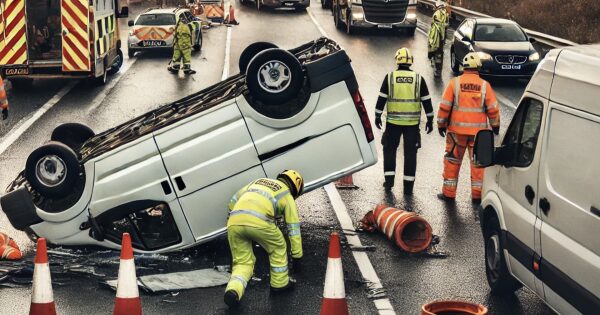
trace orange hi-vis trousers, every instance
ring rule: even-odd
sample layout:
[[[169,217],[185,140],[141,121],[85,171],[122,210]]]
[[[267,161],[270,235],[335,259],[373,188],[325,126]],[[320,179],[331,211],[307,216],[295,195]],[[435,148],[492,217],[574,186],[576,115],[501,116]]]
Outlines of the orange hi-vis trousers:
[[[470,158],[471,174],[471,195],[473,199],[480,199],[483,180],[484,168],[475,168],[473,160],[473,148],[475,140],[475,136],[468,135],[464,135],[448,132],[446,138],[446,153],[444,157],[443,187],[442,189],[444,196],[451,198],[455,198],[456,194],[458,179],[462,161],[466,148],[468,148]]]

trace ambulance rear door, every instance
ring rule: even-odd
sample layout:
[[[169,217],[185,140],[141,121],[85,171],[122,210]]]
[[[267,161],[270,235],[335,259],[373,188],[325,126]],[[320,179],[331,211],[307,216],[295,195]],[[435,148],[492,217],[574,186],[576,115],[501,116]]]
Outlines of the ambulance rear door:
[[[62,38],[62,70],[65,72],[85,72],[91,70],[91,64],[90,60],[91,56],[90,49],[89,18],[90,12],[87,0],[61,0],[61,16]]]
[[[0,1],[0,65],[26,65],[28,59],[27,50],[27,34],[25,7],[25,0],[7,0],[5,1]],[[13,67],[10,69],[6,69],[3,71],[19,71],[19,67]],[[27,67],[25,66],[20,70],[27,72]],[[6,75],[15,75],[16,73],[3,73]]]

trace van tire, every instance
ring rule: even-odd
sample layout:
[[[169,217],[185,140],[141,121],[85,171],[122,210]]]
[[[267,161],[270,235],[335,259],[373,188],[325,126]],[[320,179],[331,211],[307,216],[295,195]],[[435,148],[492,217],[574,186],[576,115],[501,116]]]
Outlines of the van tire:
[[[117,49],[117,55],[112,65],[108,71],[108,74],[113,75],[117,73],[120,69],[123,64],[123,54],[121,50],[122,49]]]
[[[22,231],[29,227],[29,226],[44,221],[36,214],[36,208],[26,187],[21,187],[4,195],[0,199],[0,204],[8,219],[12,226],[16,229]]]
[[[485,259],[486,277],[492,293],[500,295],[505,295],[514,293],[517,290],[522,287],[522,284],[513,277],[508,270],[506,263],[506,259],[502,245],[501,238],[501,231],[498,219],[496,216],[491,216],[486,222],[484,229]]]
[[[293,54],[285,50],[276,48],[272,48],[261,52],[252,59],[249,64],[246,73],[246,82],[252,97],[266,104],[282,104],[296,97],[301,89],[304,82],[304,75],[301,63]],[[268,74],[265,70],[269,70]]]
[[[82,146],[84,142],[95,136],[94,131],[86,125],[78,123],[66,123],[60,125],[53,130],[51,137],[51,141],[54,141],[62,143],[66,145],[76,152]]]
[[[238,62],[240,73],[245,73],[250,62],[256,55],[265,50],[273,48],[278,48],[278,46],[272,43],[268,42],[256,42],[247,46],[242,52],[239,59],[239,64]]]
[[[33,189],[43,196],[52,199],[56,199],[64,197],[72,193],[78,178],[82,176],[83,170],[80,166],[77,156],[73,150],[65,144],[58,142],[52,141],[33,151],[26,160],[25,177]],[[52,183],[47,178],[54,174],[46,174],[46,181],[43,174],[39,172],[47,171],[48,167],[52,167],[55,171],[57,166],[62,168],[64,171],[62,176]],[[42,167],[42,163],[50,163],[46,167]]]

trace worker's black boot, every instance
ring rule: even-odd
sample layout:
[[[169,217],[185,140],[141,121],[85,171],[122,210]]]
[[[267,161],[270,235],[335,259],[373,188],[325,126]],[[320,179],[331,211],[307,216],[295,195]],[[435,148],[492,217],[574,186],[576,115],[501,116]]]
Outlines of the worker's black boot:
[[[294,279],[290,278],[288,284],[285,286],[281,288],[277,288],[271,287],[270,290],[272,294],[279,294],[291,291],[295,288],[295,283],[296,281]]]
[[[440,194],[437,194],[438,199],[439,199],[446,202],[454,202],[455,200],[455,198],[445,196],[443,193],[438,193]]]
[[[391,190],[394,185],[394,176],[385,176],[385,182],[383,183],[383,187],[387,190]]]
[[[408,195],[412,195],[413,193],[414,181],[403,181],[404,191],[403,189],[403,194]]]
[[[224,296],[224,301],[230,308],[234,308],[238,307],[240,302],[239,299],[238,295],[235,291],[231,290],[228,291],[227,290]]]

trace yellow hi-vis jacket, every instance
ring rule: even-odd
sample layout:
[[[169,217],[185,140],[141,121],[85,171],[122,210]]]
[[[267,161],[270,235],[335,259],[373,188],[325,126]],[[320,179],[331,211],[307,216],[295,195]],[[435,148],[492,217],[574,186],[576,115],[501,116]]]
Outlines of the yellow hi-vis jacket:
[[[448,25],[448,21],[449,17],[446,9],[437,9],[434,13],[430,30],[428,34],[428,51],[431,52],[437,51],[438,49],[442,48],[446,37],[446,30]]]
[[[417,73],[409,70],[396,70],[388,75],[389,93],[387,101],[387,122],[396,125],[409,126],[418,125],[420,121],[421,109],[420,87],[421,79]]]
[[[261,178],[252,182],[241,189],[232,197],[229,203],[229,215],[227,227],[237,225],[257,227],[257,228],[266,227],[275,224],[275,218],[283,215],[286,223],[291,247],[292,257],[296,259],[303,257],[302,243],[300,231],[300,223],[296,205],[294,199],[286,185],[282,181],[266,178]]]

